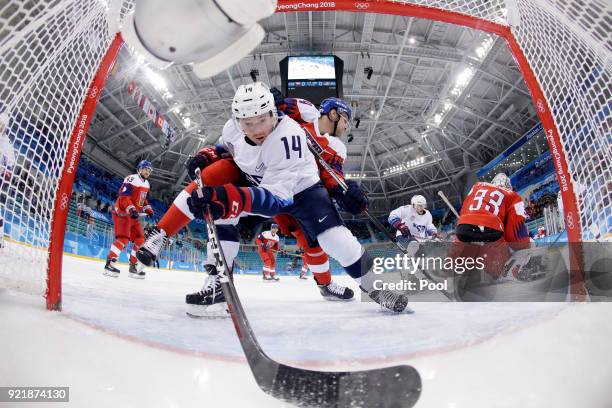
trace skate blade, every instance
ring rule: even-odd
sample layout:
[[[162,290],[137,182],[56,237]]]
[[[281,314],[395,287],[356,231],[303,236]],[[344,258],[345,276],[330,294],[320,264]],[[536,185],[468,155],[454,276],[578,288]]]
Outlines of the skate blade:
[[[133,273],[129,273],[129,276],[134,279],[141,279],[139,280],[145,279],[145,276],[147,275],[138,275]]]
[[[221,303],[215,304],[209,306],[203,305],[195,305],[187,304],[186,314],[190,317],[195,318],[206,318],[210,319],[223,318],[227,318],[231,316],[228,311],[226,301]]]
[[[406,306],[404,310],[400,312],[397,312],[386,308],[379,305],[380,306],[380,310],[382,313],[396,315],[409,314],[413,314],[416,312],[408,306]]]
[[[119,273],[118,272],[114,272],[106,270],[103,273],[104,277],[105,276],[116,278],[119,277]]]
[[[347,299],[335,297],[333,296],[323,296],[324,299],[328,301],[337,302],[335,301],[346,302],[352,301],[356,298],[354,296],[350,298]]]

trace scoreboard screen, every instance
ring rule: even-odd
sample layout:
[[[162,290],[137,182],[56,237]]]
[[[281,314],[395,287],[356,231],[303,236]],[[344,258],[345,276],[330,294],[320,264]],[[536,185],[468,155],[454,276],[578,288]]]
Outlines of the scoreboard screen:
[[[342,87],[343,61],[339,58],[333,55],[306,55],[302,56],[291,56],[287,57],[280,62],[281,81],[284,94],[290,97],[295,97],[305,99],[318,106],[322,100],[329,97],[342,97]]]

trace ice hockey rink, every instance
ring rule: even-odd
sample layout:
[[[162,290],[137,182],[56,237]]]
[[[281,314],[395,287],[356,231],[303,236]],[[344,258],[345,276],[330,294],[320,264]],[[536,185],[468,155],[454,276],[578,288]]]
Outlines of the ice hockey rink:
[[[415,368],[422,383],[415,408],[612,408],[612,229],[612,48],[611,44],[612,0],[184,0],[0,0],[0,408],[51,407],[88,408],[268,408],[297,406],[262,392],[248,362],[257,367],[277,394],[290,395],[305,406],[324,393],[353,408],[365,405],[354,396],[362,393],[378,408],[414,406],[400,392],[416,396],[417,378],[399,370],[365,376],[353,372],[406,365]],[[291,214],[329,207],[328,214],[302,216],[310,240],[318,239],[322,252],[301,257],[296,234],[282,234],[278,247],[260,246],[259,234],[279,221],[247,219],[238,229],[240,246],[234,283],[249,324],[235,325],[230,317],[196,318],[186,315],[185,295],[199,291],[208,276],[201,271],[212,237],[203,221],[171,210],[157,258],[163,269],[146,268],[146,280],[129,278],[127,236],[142,249],[141,236],[153,237],[178,194],[184,198],[200,164],[229,156],[219,149],[194,159],[202,149],[220,144],[230,153],[244,178],[285,202],[295,196]],[[449,301],[442,292],[409,293],[409,312],[396,314],[361,299],[359,287],[340,265],[359,277],[356,259],[391,257],[398,231],[412,260],[443,253],[454,242],[501,240],[529,244],[494,260],[505,266],[502,276],[485,267],[471,275],[452,265],[442,277],[454,283],[452,296],[468,293],[467,280],[490,297],[481,302]],[[326,139],[317,156],[319,164],[343,176],[316,200],[297,197],[319,181],[297,180],[317,172],[310,161],[307,135],[278,132],[278,162],[263,143],[287,115]],[[68,387],[69,401],[51,403],[3,401],[6,387]],[[295,275],[307,264],[356,292],[350,302],[324,301],[310,273],[306,281]],[[251,327],[262,350],[277,363],[309,370],[352,373],[333,377],[280,369],[243,350],[236,331]],[[510,202],[474,185],[493,180],[502,172],[519,199]],[[335,200],[350,235],[321,235],[339,224],[322,228]],[[238,108],[240,89],[265,89],[267,107],[246,97],[251,114]],[[251,193],[225,213],[274,214],[254,210],[260,194]],[[406,206],[428,208],[430,220],[415,224],[416,215],[396,218],[391,213]],[[434,242],[432,253],[412,247],[410,224]],[[247,132],[248,120],[267,113],[268,136]],[[248,162],[230,134],[262,146]],[[484,209],[497,217],[458,222],[463,209]],[[103,276],[103,258],[121,269],[119,278]],[[317,108],[308,120],[293,98],[302,98]],[[259,274],[263,264],[280,276],[279,282],[264,282]],[[124,185],[129,176],[148,168],[136,190]],[[127,215],[145,229],[125,234]],[[466,223],[480,240],[464,235],[458,225]],[[137,205],[116,207],[128,193]],[[534,294],[541,302],[510,302]],[[322,103],[330,97],[343,99],[334,106]]]
[[[258,276],[236,275],[235,284],[260,345],[271,358],[287,364],[319,370],[353,370],[404,364],[414,365],[423,379],[423,390],[417,407],[611,407],[612,401],[609,385],[612,381],[612,325],[609,318],[612,306],[605,303],[472,303],[412,302],[415,313],[397,315],[384,312],[375,304],[356,301],[345,303],[323,301],[313,281],[284,276],[279,283],[263,283]],[[291,407],[261,392],[253,379],[229,318],[195,319],[185,315],[184,294],[197,290],[206,278],[204,273],[150,270],[145,280],[130,279],[124,271],[118,279],[102,276],[102,262],[65,255],[63,313],[44,311],[42,298],[6,289],[0,292],[0,319],[3,333],[0,337],[0,383],[15,386],[70,386],[70,403],[57,403],[53,406],[96,407],[198,407],[211,405],[229,407]],[[358,289],[352,281],[343,276],[335,278]],[[18,407],[41,406],[37,403],[19,403]]]

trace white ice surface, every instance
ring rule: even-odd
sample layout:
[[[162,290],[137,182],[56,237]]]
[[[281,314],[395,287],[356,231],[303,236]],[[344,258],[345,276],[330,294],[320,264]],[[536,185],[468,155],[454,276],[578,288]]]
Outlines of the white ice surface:
[[[381,311],[376,304],[355,301],[348,303],[322,301],[314,282],[285,276],[279,283],[269,283],[252,276],[236,276],[236,285],[246,312],[263,349],[274,359],[298,366],[326,370],[369,368],[407,363],[417,367],[423,378],[423,392],[417,407],[612,407],[612,325],[610,304],[517,303],[412,303],[414,315],[392,315]],[[250,407],[287,407],[261,392],[250,375],[230,319],[191,319],[184,314],[184,294],[198,290],[205,279],[203,274],[150,270],[145,281],[129,279],[126,265],[118,279],[101,276],[102,262],[64,257],[64,311],[60,313],[44,312],[42,299],[8,290],[0,291],[0,385],[70,385],[72,407],[189,407],[193,406]],[[349,278],[338,277],[341,282],[358,289]]]

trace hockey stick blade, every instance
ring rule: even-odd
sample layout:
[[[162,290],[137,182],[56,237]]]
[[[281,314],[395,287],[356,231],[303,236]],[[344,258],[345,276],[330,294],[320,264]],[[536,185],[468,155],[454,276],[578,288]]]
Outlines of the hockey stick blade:
[[[420,395],[422,385],[420,376],[416,369],[408,365],[353,372],[327,372],[315,371],[288,366],[273,360],[264,353],[258,343],[247,319],[233,284],[231,280],[221,284],[233,322],[248,363],[259,387],[268,394],[278,399],[286,401],[301,407],[403,407],[408,408],[415,405]]]
[[[260,377],[258,384],[263,390],[277,398],[291,403],[301,407],[329,407],[348,408],[365,407],[369,408],[380,407],[413,407],[419,399],[421,391],[421,379],[419,373],[411,366],[397,366],[363,371],[347,372],[324,372],[301,369],[281,364],[269,367],[270,371],[268,375]]]

